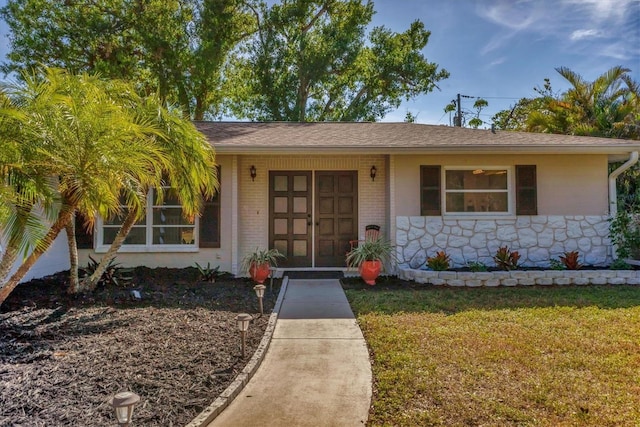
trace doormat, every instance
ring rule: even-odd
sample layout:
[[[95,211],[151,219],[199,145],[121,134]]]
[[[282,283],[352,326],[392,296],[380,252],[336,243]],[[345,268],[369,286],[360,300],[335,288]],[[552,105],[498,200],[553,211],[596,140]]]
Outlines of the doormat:
[[[326,279],[342,279],[344,276],[343,271],[288,271],[284,273],[291,280],[303,280]]]

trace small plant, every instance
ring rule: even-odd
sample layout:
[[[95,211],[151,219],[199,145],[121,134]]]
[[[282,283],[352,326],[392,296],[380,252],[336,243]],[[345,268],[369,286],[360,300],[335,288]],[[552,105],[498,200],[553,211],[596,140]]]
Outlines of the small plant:
[[[378,238],[376,239],[372,239],[361,242],[349,252],[347,253],[346,260],[347,265],[351,267],[358,267],[366,261],[374,261],[379,260],[384,264],[388,261],[394,259],[393,253],[394,247],[391,242],[382,238]]]
[[[612,270],[628,270],[633,268],[625,261],[625,260],[621,258],[616,258],[611,264],[609,268]]]
[[[578,270],[584,266],[579,261],[579,251],[575,251],[565,252],[565,253],[559,257],[560,260],[566,268],[568,270]]]
[[[481,262],[476,261],[472,261],[467,263],[467,267],[473,272],[484,272],[488,271],[488,269],[486,265]]]
[[[435,271],[444,271],[449,269],[450,263],[450,259],[449,255],[447,255],[445,251],[437,251],[434,257],[428,257],[426,263],[429,268]]]
[[[550,259],[549,264],[550,262],[550,268],[553,270],[565,270],[566,268],[565,266],[560,260],[556,259]]]
[[[512,251],[506,246],[505,246],[498,249],[494,258],[497,267],[503,270],[508,271],[513,270],[518,268],[518,262],[520,258],[518,251]]]
[[[278,259],[283,258],[281,259],[287,258],[276,249],[265,249],[261,250],[257,248],[255,251],[249,254],[243,259],[241,267],[242,271],[249,272],[250,268],[254,265],[259,266],[267,263],[270,267],[276,267]]]
[[[204,267],[195,262],[195,265],[198,270],[200,274],[200,281],[204,281],[212,283],[215,283],[216,279],[220,278],[226,275],[226,272],[220,272],[220,266],[214,267],[216,268],[211,268],[209,261],[206,267]]]
[[[124,286],[132,280],[130,273],[132,273],[133,269],[120,267],[121,263],[116,263],[114,257],[108,264],[103,274],[97,284],[98,286],[103,285],[103,286],[107,285]],[[97,269],[100,263],[89,255],[89,260],[87,267],[82,269],[82,278],[90,277]]]

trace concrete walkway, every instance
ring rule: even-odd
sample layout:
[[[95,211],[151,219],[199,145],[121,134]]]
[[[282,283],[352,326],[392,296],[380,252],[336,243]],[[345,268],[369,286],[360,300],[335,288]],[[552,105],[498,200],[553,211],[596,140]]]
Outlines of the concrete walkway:
[[[372,394],[372,379],[368,351],[363,337],[338,280],[290,280],[284,298],[272,340],[264,360],[255,375],[230,405],[211,423],[209,427],[234,426],[293,426],[363,426],[366,422]]]

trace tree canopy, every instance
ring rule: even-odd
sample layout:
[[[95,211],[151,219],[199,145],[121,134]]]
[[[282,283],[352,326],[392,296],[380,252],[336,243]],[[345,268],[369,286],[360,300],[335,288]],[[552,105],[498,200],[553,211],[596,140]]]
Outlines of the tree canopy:
[[[63,68],[73,72],[93,72],[105,77],[133,81],[143,94],[158,93],[167,103],[179,105],[185,116],[198,120],[219,114],[222,100],[221,90],[222,70],[229,53],[241,39],[251,33],[253,21],[245,0],[99,0],[89,1],[23,0],[9,0],[0,13],[11,29],[9,61],[2,68],[5,73],[28,71],[41,64]]]
[[[533,88],[540,96],[533,98],[522,98],[512,109],[499,112],[493,118],[495,126],[500,129],[578,135],[608,137],[628,139],[640,139],[640,85],[629,76],[630,70],[616,65],[591,82],[587,81],[577,73],[565,67],[560,67],[555,70],[571,85],[567,91],[560,93],[554,93],[549,79],[545,79],[543,87]]]
[[[257,32],[243,43],[231,61],[227,76],[228,82],[232,87],[229,91],[229,111],[238,118],[267,121],[373,121],[383,118],[389,111],[398,107],[402,100],[428,93],[437,87],[437,82],[447,77],[449,72],[428,61],[421,52],[427,44],[430,33],[420,21],[414,21],[406,32],[396,33],[384,27],[376,27],[366,36],[366,28],[374,14],[373,3],[356,0],[300,0],[283,2],[268,6],[262,3],[256,10]]]

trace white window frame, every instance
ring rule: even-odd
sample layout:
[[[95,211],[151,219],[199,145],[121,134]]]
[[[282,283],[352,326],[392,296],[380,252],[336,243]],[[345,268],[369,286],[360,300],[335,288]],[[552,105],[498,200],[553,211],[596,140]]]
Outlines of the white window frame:
[[[441,189],[442,193],[441,202],[441,209],[443,216],[454,217],[498,217],[502,218],[515,216],[515,189],[514,182],[515,176],[513,166],[495,166],[479,165],[477,166],[442,166],[441,177]],[[449,212],[446,205],[447,193],[452,192],[480,192],[484,193],[489,192],[502,193],[506,190],[451,190],[447,189],[446,174],[447,171],[460,171],[463,170],[465,171],[470,170],[507,170],[507,204],[508,210],[505,212],[484,212],[480,211],[470,212]]]
[[[119,248],[118,253],[133,253],[156,252],[199,252],[199,216],[196,216],[193,224],[194,230],[194,243],[190,244],[153,244],[153,231],[154,227],[153,220],[153,209],[162,206],[155,204],[154,191],[152,188],[147,196],[145,232],[146,240],[145,244],[124,244]],[[96,242],[95,253],[106,253],[110,247],[110,244],[103,244],[104,234],[104,222],[102,218],[98,217],[96,222],[97,226],[96,235]],[[172,208],[180,207],[180,205],[161,205],[168,208]],[[179,225],[172,226],[166,224],[165,227],[175,228],[182,227]]]

